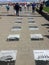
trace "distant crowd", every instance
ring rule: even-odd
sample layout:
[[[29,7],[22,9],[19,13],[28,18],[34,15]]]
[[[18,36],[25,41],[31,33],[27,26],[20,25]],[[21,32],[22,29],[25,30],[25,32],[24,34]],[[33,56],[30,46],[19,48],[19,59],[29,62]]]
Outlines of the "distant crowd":
[[[12,4],[14,11],[15,9],[16,16],[19,16],[19,11],[22,11],[23,7],[22,9],[23,6],[25,11],[28,10],[29,11],[31,5],[32,9],[32,13],[34,13],[37,7],[38,9],[39,7],[39,13],[41,13],[43,9],[44,5],[44,2],[38,3],[33,2],[33,3],[28,2],[23,5],[18,3],[16,3]],[[7,4],[6,6],[7,12],[9,12],[11,4]]]

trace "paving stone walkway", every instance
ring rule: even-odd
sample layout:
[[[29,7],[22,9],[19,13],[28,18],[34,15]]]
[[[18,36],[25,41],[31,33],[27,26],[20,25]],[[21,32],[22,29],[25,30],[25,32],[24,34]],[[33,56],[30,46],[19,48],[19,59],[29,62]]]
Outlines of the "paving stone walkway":
[[[0,14],[1,16],[2,15],[1,17],[0,15],[1,19],[0,17],[0,50],[17,50],[18,52],[17,51],[16,61],[15,65],[36,65],[34,59],[33,50],[45,50],[49,49],[49,39],[48,35],[49,37],[49,31],[48,33],[49,29],[47,29],[47,26],[49,25],[45,26],[43,26],[44,24],[49,24],[49,21],[48,21],[43,17],[39,14],[37,12],[33,13],[30,11],[25,11],[27,12],[24,11],[20,12],[20,16],[19,17],[15,16],[4,16],[3,15],[7,15],[7,14],[6,10],[3,8],[2,7],[3,11],[2,9],[3,13],[1,14],[1,11]],[[19,34],[20,36],[19,41],[7,41],[7,38],[9,34]],[[41,34],[43,36],[43,40],[31,40],[30,34]],[[17,26],[21,27],[21,30],[13,31],[12,32],[12,28],[15,26]],[[11,14],[14,15],[12,7],[11,8],[9,15]],[[33,25],[34,26],[37,26],[35,27],[34,28],[34,30],[30,30],[29,28],[31,25],[31,29]],[[33,22],[29,23],[29,21],[34,21],[34,24]],[[38,30],[35,29],[37,27],[38,27]],[[6,12],[6,14],[4,13]],[[21,23],[18,23],[19,22]]]

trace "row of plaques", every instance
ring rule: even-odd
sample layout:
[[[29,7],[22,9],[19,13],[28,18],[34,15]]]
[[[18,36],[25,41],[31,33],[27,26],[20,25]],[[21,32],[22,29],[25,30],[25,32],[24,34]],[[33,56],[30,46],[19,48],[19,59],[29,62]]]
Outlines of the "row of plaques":
[[[15,65],[16,58],[17,54],[17,50],[4,50],[0,51],[0,64],[3,65]],[[49,50],[33,50],[34,58],[36,65],[49,65]]]
[[[20,37],[20,35],[18,34],[11,34],[7,37],[7,41],[19,41]],[[42,34],[30,34],[31,41],[32,40],[43,40],[43,38]]]
[[[8,34],[7,41],[18,41],[20,39],[20,35],[18,34],[10,34],[9,36]],[[43,38],[42,34],[30,34],[30,39],[33,40],[43,40]],[[21,26],[16,26],[12,27],[11,31],[14,31],[21,30]],[[38,26],[29,26],[29,30],[39,30]],[[27,19],[29,19],[28,23],[30,24],[31,23],[35,23],[35,21],[31,19],[34,19],[30,17]],[[20,19],[23,19],[19,17],[20,18],[16,18],[19,19],[14,23],[22,23]]]

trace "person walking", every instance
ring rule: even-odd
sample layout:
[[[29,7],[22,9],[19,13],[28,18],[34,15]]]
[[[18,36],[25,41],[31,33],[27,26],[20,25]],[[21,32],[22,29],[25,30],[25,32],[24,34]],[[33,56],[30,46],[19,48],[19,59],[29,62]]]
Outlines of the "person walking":
[[[15,12],[16,10],[16,15],[19,16],[20,5],[17,3],[14,5]]]
[[[9,4],[6,5],[7,13],[9,13],[9,10],[10,8]]]
[[[43,3],[41,1],[39,9],[39,13],[42,13],[43,7]]]
[[[25,3],[24,8],[26,12],[27,7]]]
[[[30,6],[30,2],[27,2],[27,10],[29,11]]]
[[[36,3],[34,1],[32,4],[32,13],[36,12],[35,11]]]

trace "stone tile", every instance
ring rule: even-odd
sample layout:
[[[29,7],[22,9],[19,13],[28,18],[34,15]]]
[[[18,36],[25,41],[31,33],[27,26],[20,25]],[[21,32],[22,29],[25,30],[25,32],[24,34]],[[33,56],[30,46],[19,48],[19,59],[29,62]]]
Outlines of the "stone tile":
[[[29,26],[29,30],[39,30],[38,26]]]
[[[16,58],[17,54],[17,50],[4,50],[0,51],[0,64],[3,65],[15,65]]]
[[[11,34],[7,37],[7,41],[19,41],[20,37],[20,35],[18,34]]]
[[[42,34],[30,34],[31,41],[32,40],[43,40],[43,38]]]

